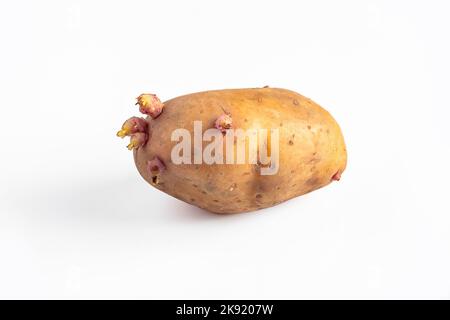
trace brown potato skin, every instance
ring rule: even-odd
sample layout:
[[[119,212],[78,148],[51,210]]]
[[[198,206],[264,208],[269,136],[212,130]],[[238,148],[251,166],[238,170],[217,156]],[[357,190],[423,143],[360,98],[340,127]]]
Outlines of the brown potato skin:
[[[149,126],[149,139],[146,145],[134,151],[135,162],[138,170],[145,180],[160,190],[181,200],[214,213],[235,213],[246,212],[269,207],[317,189],[329,184],[336,173],[341,173],[346,169],[347,156],[345,143],[340,128],[331,115],[312,100],[290,90],[264,87],[247,89],[231,89],[200,92],[178,97],[165,102],[162,114],[156,119],[148,118]],[[177,142],[171,142],[171,133],[178,128],[184,128],[190,131],[193,138],[193,120],[203,121],[203,131],[214,126],[214,122],[225,110],[233,116],[233,128],[251,129],[256,128],[278,128],[280,137],[279,148],[279,172],[274,175],[260,175],[258,164],[226,165],[188,164],[176,165],[171,162],[171,151]],[[158,183],[153,182],[145,164],[156,155],[164,162],[166,169],[158,176]]]

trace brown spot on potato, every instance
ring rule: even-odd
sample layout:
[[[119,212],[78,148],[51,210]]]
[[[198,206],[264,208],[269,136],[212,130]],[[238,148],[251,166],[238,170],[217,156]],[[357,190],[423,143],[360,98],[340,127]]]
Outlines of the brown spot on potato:
[[[299,103],[297,99],[293,99],[293,104],[297,106]]]
[[[288,144],[291,145],[293,145],[295,143],[291,140],[289,140]]]
[[[316,176],[314,176],[310,178],[306,181],[306,184],[314,186],[318,184],[319,180]]]
[[[262,198],[262,194],[256,194],[255,198],[256,196],[256,199],[261,199]]]
[[[309,125],[306,127],[310,130],[311,130],[311,126]]]
[[[319,157],[312,157],[308,162],[308,164],[315,164],[321,161],[321,158]]]
[[[216,185],[211,181],[210,181],[206,183],[205,187],[206,191],[213,193],[216,189]]]

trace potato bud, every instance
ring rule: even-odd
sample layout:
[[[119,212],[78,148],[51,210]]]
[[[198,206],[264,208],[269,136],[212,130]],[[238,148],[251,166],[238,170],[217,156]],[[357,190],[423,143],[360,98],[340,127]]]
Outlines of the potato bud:
[[[230,115],[228,114],[223,114],[217,118],[215,122],[215,127],[223,133],[225,133],[227,129],[231,129],[232,127],[232,119]]]
[[[163,108],[163,104],[158,97],[154,94],[141,94],[137,99],[137,103],[135,104],[139,105],[139,109],[141,113],[151,116],[154,119],[158,117],[162,112]]]
[[[118,137],[123,138],[126,136],[128,136],[138,132],[146,133],[147,131],[147,127],[148,125],[145,119],[137,117],[131,117],[130,119],[126,120],[122,126],[121,130],[118,131],[117,134]]]

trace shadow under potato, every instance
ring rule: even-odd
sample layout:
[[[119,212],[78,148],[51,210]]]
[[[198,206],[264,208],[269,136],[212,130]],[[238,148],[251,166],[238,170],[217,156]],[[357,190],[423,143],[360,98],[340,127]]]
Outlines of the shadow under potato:
[[[18,202],[16,206],[26,213],[37,215],[42,218],[61,218],[89,220],[108,219],[149,221],[148,222],[162,219],[201,220],[221,219],[227,216],[214,214],[183,202],[142,183],[134,176],[99,181],[93,180],[79,181],[72,185],[55,186],[47,189],[29,189],[21,192],[22,198],[13,199]]]

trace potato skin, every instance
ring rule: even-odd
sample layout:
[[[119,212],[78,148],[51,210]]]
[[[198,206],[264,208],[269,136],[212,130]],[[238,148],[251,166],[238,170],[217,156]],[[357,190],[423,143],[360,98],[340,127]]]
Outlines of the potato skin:
[[[134,151],[135,164],[143,178],[158,189],[186,202],[215,213],[237,213],[251,211],[272,206],[322,187],[332,182],[336,174],[340,175],[345,170],[347,159],[345,143],[339,126],[329,113],[311,100],[295,92],[284,89],[264,87],[266,88],[231,89],[200,92],[178,97],[165,102],[162,114],[156,119],[147,118],[149,125],[149,139],[146,145]],[[171,151],[176,142],[171,141],[171,133],[178,128],[186,128],[193,135],[193,121],[200,120],[203,124],[203,131],[214,126],[214,122],[225,110],[232,115],[234,129],[279,128],[279,169],[276,175],[260,175],[258,164],[220,165],[173,164],[171,160]],[[147,168],[147,161],[156,156],[164,162],[166,169],[154,180]]]

